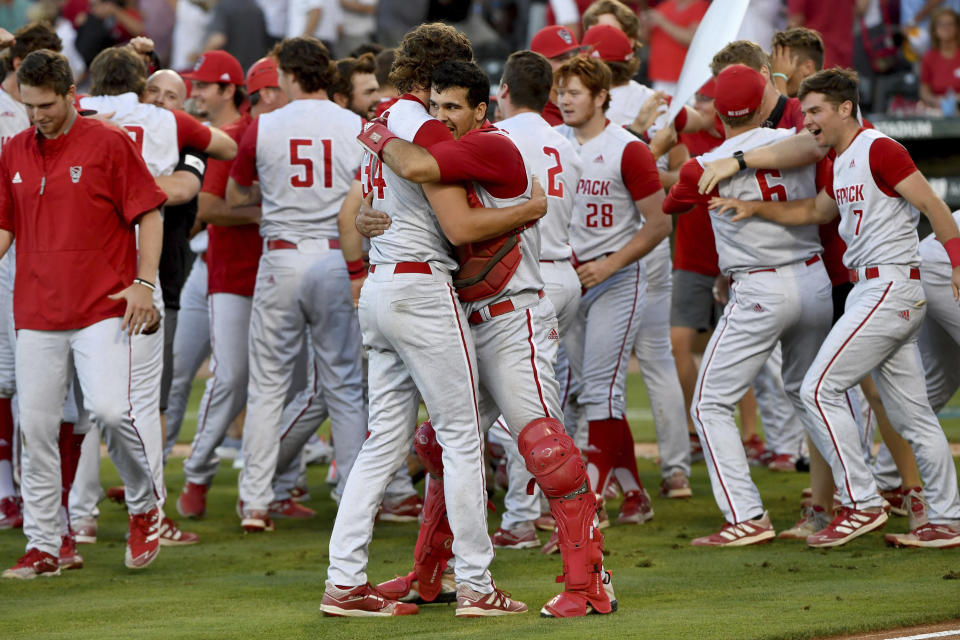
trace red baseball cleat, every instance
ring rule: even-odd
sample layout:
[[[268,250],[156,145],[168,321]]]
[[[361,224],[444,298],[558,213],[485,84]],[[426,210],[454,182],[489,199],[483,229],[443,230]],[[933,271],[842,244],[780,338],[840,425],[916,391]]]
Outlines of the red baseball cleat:
[[[160,513],[156,507],[145,513],[129,515],[129,536],[127,542],[125,556],[125,565],[131,569],[141,569],[146,567],[154,561],[160,550],[159,535]]]
[[[59,553],[59,565],[60,569],[65,570],[79,569],[83,568],[84,561],[77,551],[77,543],[72,533],[62,537],[62,544]]]
[[[877,512],[872,512],[843,508],[838,516],[824,529],[806,539],[808,545],[815,548],[840,546],[868,532],[882,527],[888,519],[887,515],[882,509]]]
[[[478,593],[466,584],[459,584],[457,590],[457,607],[455,615],[459,617],[485,617],[509,615],[527,612],[528,608],[524,603],[513,600],[510,595],[500,590],[494,584],[492,593]]]
[[[887,545],[897,547],[940,548],[953,548],[960,547],[960,525],[951,525],[926,523],[905,534],[887,534],[884,539]]]
[[[409,496],[402,500],[394,503],[387,499],[383,501],[379,517],[379,521],[402,522],[414,522],[419,518],[423,505],[423,499],[418,495],[414,494]]]
[[[650,498],[645,489],[626,491],[624,498],[616,524],[641,524],[652,519],[654,514]]]
[[[491,536],[491,540],[495,548],[506,549],[523,549],[536,547],[540,545],[535,528],[530,522],[523,523],[511,530],[500,528]]]
[[[125,486],[114,486],[107,489],[105,494],[107,498],[121,505],[125,505]]]
[[[179,514],[183,517],[199,519],[205,515],[206,507],[206,494],[209,486],[187,482],[177,500],[176,507]]]
[[[384,617],[406,615],[414,615],[419,612],[416,604],[404,603],[386,598],[368,583],[355,587],[347,587],[343,588],[332,585],[328,580],[320,608],[325,615],[332,616],[357,617]]]
[[[274,501],[268,506],[269,516],[276,518],[301,519],[309,519],[316,516],[316,512],[308,507],[302,505],[290,498],[279,501]]]
[[[200,540],[198,534],[181,530],[176,522],[167,516],[162,518],[159,528],[159,542],[160,546],[185,546],[195,544]]]
[[[419,592],[419,587],[415,570],[404,576],[397,576],[393,579],[377,585],[376,590],[389,600],[396,600],[401,602],[418,604],[449,603],[456,601],[457,586],[453,572],[444,571],[441,575],[441,586],[437,597],[430,601],[424,600]]]
[[[708,536],[697,538],[691,541],[691,546],[726,547],[735,547],[766,543],[773,539],[776,535],[768,514],[764,512],[760,518],[749,520],[735,524],[725,523],[719,532]]]
[[[60,575],[60,566],[57,558],[51,554],[30,548],[24,556],[20,557],[15,565],[3,572],[2,578],[29,580],[38,576],[49,577]]]

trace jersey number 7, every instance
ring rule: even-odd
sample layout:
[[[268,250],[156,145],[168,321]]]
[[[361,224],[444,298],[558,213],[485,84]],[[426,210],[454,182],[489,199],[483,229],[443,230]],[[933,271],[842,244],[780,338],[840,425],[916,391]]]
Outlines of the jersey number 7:
[[[290,176],[290,185],[296,188],[308,188],[314,186],[314,161],[310,156],[306,155],[315,142],[313,139],[303,138],[293,138],[289,140],[290,163],[292,167],[303,167],[302,175],[298,172]],[[322,148],[323,156],[323,188],[332,188],[332,141],[328,139],[318,140]]]

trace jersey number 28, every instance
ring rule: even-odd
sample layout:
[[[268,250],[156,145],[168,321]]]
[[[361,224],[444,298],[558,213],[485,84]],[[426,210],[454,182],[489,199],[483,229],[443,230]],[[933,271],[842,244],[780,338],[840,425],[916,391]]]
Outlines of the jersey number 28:
[[[309,147],[313,146],[315,142],[319,142],[323,152],[323,188],[332,188],[332,141],[328,139],[316,140],[305,138],[291,138],[289,142],[290,163],[292,167],[302,167],[302,174],[298,172],[290,176],[290,185],[296,188],[308,188],[314,186],[314,160],[305,154]]]

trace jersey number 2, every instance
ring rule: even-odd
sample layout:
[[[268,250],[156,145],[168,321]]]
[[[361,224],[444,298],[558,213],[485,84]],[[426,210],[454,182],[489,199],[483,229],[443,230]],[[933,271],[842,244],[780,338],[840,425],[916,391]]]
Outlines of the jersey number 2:
[[[770,170],[764,169],[756,171],[756,178],[761,192],[761,196],[764,201],[780,201],[782,202],[787,200],[787,195],[785,187],[780,184],[771,186],[767,183],[766,176],[779,178],[782,174],[777,170]]]
[[[295,174],[290,177],[290,185],[296,188],[308,188],[314,186],[314,163],[312,158],[301,156],[301,147],[312,147],[315,140],[294,138],[289,140],[290,164],[295,167],[303,167],[303,175]],[[319,140],[323,150],[324,183],[323,188],[332,188],[332,141],[328,139]]]
[[[543,151],[547,156],[551,156],[555,161],[555,165],[547,170],[547,179],[548,177],[547,192],[547,196],[563,197],[563,185],[558,178],[563,169],[560,158],[559,152],[554,148],[544,146]]]

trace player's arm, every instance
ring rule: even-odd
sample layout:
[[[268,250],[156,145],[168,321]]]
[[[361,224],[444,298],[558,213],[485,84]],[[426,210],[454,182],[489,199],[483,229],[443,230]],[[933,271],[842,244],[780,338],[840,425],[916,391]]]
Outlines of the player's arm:
[[[736,222],[757,216],[785,226],[797,226],[813,224],[824,224],[834,219],[840,213],[835,201],[827,192],[825,188],[821,190],[816,197],[782,202],[778,201],[747,201],[729,198],[714,197],[710,202],[710,209],[716,209],[719,215],[729,211],[735,211],[730,222]]]
[[[698,190],[697,185],[703,171],[697,159],[689,159],[680,166],[677,180],[670,188],[668,194],[662,204],[662,213],[669,215],[678,215],[687,213],[694,209],[697,205],[706,203],[710,195],[717,195],[715,190],[709,194],[701,194]]]
[[[827,154],[829,147],[819,145],[807,130],[796,135],[788,137],[769,145],[752,149],[744,153],[743,158],[746,168],[786,169],[804,166],[818,162]],[[732,156],[706,164],[699,183],[700,193],[707,193],[714,189],[719,182],[736,174],[740,169],[738,160]]]
[[[685,145],[679,144],[672,147],[668,153],[668,168],[664,171],[659,171],[659,177],[664,189],[668,189],[678,182],[681,168],[686,161],[690,159],[689,151]]]
[[[362,236],[356,225],[356,220],[360,207],[363,202],[361,184],[358,180],[354,180],[346,196],[338,214],[338,226],[341,249],[346,263],[351,286],[352,295],[355,307],[358,303],[360,290],[367,274],[367,270],[363,255]]]
[[[237,142],[230,136],[218,128],[210,127],[210,131],[211,135],[209,143],[203,151],[211,157],[220,160],[228,161],[232,160],[236,157],[238,149]]]
[[[424,191],[448,240],[456,246],[487,240],[498,236],[532,221],[538,220],[546,213],[547,201],[545,193],[538,181],[534,177],[531,198],[523,203],[503,208],[471,208],[468,203],[465,189],[461,185],[447,184],[436,184],[424,185]]]
[[[205,126],[183,111],[172,111],[177,127],[178,144],[181,150],[193,149],[217,160],[228,161],[232,160],[237,156],[238,144],[232,137],[218,128]]]
[[[4,256],[9,249],[12,244],[14,238],[13,233],[9,230],[0,228],[0,259]]]
[[[198,206],[197,219],[202,222],[222,226],[236,226],[260,222],[261,211],[259,206],[246,206],[230,207],[225,199],[202,190],[198,197]]]
[[[258,121],[254,121],[246,130],[240,143],[237,155],[229,170],[229,179],[225,184],[225,197],[227,205],[235,210],[258,206],[261,202],[261,195],[260,186],[257,180],[256,154],[258,131]]]
[[[424,148],[396,137],[385,146],[382,155],[382,161],[399,176],[414,183],[422,184],[439,182],[441,178],[440,167],[435,158]]]
[[[895,185],[895,190],[928,218],[936,238],[944,245],[951,263],[952,271],[952,286],[955,299],[960,299],[960,231],[948,207],[934,191],[920,171],[915,171]]]
[[[114,300],[126,300],[126,307],[121,328],[131,335],[138,334],[156,323],[158,319],[158,313],[153,304],[153,291],[159,284],[157,277],[163,237],[163,222],[159,209],[152,209],[139,216],[136,222],[139,226],[138,249],[138,264],[137,277],[133,283],[121,291],[108,297]]]
[[[184,204],[191,201],[199,192],[202,185],[201,181],[194,173],[187,171],[176,171],[168,176],[156,176],[155,180],[158,186],[163,190],[167,197],[167,205],[174,206]]]
[[[235,208],[255,206],[259,206],[262,200],[259,182],[254,182],[249,185],[243,185],[239,183],[232,177],[228,180],[226,195],[226,201],[229,206]]]

